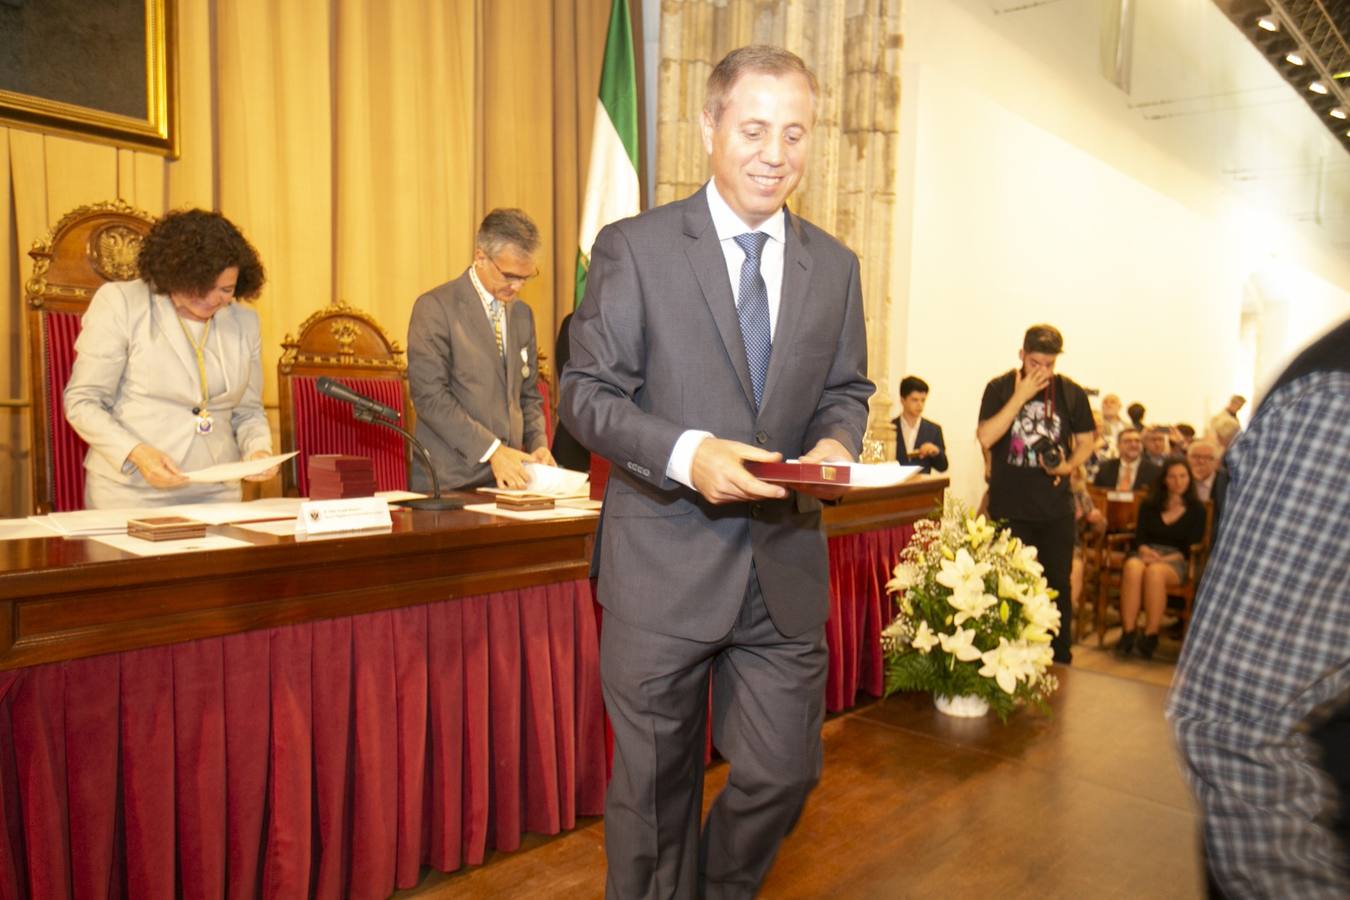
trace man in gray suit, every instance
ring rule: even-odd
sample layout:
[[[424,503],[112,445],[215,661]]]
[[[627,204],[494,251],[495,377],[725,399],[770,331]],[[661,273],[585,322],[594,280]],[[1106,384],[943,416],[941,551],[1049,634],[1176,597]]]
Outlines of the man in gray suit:
[[[456,489],[492,485],[521,489],[527,483],[525,461],[554,464],[547,443],[541,396],[537,384],[537,350],[532,312],[527,304],[516,302],[521,287],[539,272],[536,257],[540,244],[539,230],[522,210],[496,208],[485,217],[477,233],[472,264],[463,275],[418,297],[411,316],[408,339],[409,381],[416,417],[416,436],[428,447],[443,489]],[[415,467],[411,488],[424,491],[431,489],[430,476]]]
[[[584,445],[612,461],[597,550],[600,601],[605,609],[601,647],[602,684],[616,743],[605,818],[609,897],[752,897],[820,774],[829,567],[818,498],[754,478],[745,462],[853,460],[861,448],[872,384],[866,377],[866,347],[858,261],[851,251],[784,207],[806,166],[815,112],[816,80],[798,57],[778,48],[746,47],[728,54],[710,75],[702,128],[714,178],[693,196],[604,228],[594,244],[586,295],[571,324],[571,361],[562,378],[561,418]],[[727,785],[715,801],[699,836],[709,680],[714,744],[731,765]]]

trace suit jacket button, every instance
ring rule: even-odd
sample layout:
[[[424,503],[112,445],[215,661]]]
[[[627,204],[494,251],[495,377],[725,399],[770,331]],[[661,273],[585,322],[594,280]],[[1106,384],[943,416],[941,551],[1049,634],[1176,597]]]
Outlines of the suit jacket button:
[[[768,440],[768,436],[766,432],[761,430],[761,431],[756,432],[755,437],[756,442],[761,445],[766,444]]]

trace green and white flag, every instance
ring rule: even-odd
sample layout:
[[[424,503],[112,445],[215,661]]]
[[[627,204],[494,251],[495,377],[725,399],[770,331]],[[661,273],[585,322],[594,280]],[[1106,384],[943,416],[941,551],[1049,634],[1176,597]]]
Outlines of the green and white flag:
[[[579,305],[584,295],[592,246],[603,225],[639,213],[637,84],[628,0],[613,0],[606,42],[579,235],[574,306]]]

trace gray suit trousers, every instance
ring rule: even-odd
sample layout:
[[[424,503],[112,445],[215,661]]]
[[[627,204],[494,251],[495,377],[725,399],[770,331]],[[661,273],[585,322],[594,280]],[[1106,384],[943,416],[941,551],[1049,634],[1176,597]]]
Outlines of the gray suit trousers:
[[[823,624],[789,639],[772,625],[753,568],[744,601],[732,630],[719,641],[705,642],[656,633],[633,626],[607,613],[601,639],[601,673],[606,706],[614,732],[614,760],[605,813],[605,841],[609,867],[606,894],[611,900],[753,897],[820,775],[827,657]],[[714,801],[699,837],[710,678],[714,745],[731,766],[726,786]]]

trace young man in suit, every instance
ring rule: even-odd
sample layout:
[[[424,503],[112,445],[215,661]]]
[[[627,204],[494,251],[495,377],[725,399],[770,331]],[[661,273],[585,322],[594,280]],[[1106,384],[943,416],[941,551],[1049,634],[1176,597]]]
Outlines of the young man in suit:
[[[605,818],[609,897],[752,897],[821,774],[829,566],[817,497],[756,479],[746,462],[852,460],[860,452],[873,385],[866,377],[866,345],[858,259],[846,247],[784,206],[805,171],[815,118],[816,81],[799,57],[775,47],[745,47],[728,54],[710,74],[701,130],[714,177],[694,195],[604,228],[594,245],[586,295],[571,324],[571,362],[562,377],[561,417],[582,443],[612,462],[596,553],[599,599],[605,610],[601,647],[602,684],[616,744]],[[730,764],[728,782],[699,828],[710,678],[713,742]]]
[[[490,485],[522,489],[528,481],[524,462],[554,463],[547,444],[541,396],[537,387],[537,349],[531,307],[517,301],[521,287],[538,273],[537,254],[540,243],[539,230],[522,210],[496,208],[485,217],[477,233],[472,265],[459,277],[418,297],[411,316],[408,338],[409,386],[416,413],[416,436],[428,447],[443,490]],[[416,466],[410,487],[414,490],[430,491],[431,477]]]
[[[924,474],[934,471],[944,472],[949,468],[941,426],[922,417],[929,390],[928,384],[919,377],[910,375],[901,380],[900,390],[902,413],[893,422],[897,434],[896,457],[901,464],[921,466]]]

